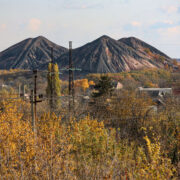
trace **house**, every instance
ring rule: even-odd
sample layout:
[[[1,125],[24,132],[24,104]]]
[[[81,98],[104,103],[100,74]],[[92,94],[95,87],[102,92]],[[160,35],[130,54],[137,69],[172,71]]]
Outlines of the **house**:
[[[172,95],[172,88],[145,88],[139,87],[139,91],[142,92],[143,92],[143,91],[148,93],[153,96],[154,94],[154,96],[158,96],[162,97],[166,95],[167,94]]]
[[[145,88],[139,87],[139,91],[141,92],[145,92],[149,94],[153,100],[157,105],[158,106],[164,106],[165,104],[163,100],[164,100],[165,96],[170,95],[174,94],[173,93],[172,88]]]
[[[1,83],[3,84],[0,84],[1,89],[5,88],[9,88],[9,86],[5,84]]]
[[[121,84],[121,83],[117,81],[113,81],[112,83],[113,87],[115,90],[119,90],[123,88],[123,84]]]

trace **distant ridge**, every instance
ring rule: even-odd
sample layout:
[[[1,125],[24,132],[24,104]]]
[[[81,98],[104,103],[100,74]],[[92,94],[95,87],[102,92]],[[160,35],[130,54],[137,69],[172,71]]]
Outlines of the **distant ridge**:
[[[105,35],[81,47],[73,49],[73,58],[74,66],[83,70],[81,72],[82,74],[93,73],[116,73],[118,72],[136,70],[146,68],[164,68],[164,65],[168,63],[170,66],[172,63],[171,59],[165,54],[152,46],[134,37],[127,38],[123,38],[119,40],[114,39]],[[35,38],[30,38],[20,42],[0,53],[0,69],[47,69],[48,64],[51,58],[51,46],[54,50],[54,59],[58,64],[60,68],[64,68],[69,66],[68,59],[69,55],[67,49],[52,42],[44,37],[40,36]]]

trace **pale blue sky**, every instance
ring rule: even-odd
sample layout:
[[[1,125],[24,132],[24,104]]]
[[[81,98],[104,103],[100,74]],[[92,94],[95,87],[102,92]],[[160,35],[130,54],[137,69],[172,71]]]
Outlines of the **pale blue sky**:
[[[135,36],[151,44],[164,52],[171,57],[180,58],[180,0],[0,0],[0,51],[1,51],[18,42],[29,37],[35,37],[41,35],[58,44],[67,47],[69,39],[73,41],[73,47],[79,47],[105,34],[113,38],[118,39],[124,37]]]

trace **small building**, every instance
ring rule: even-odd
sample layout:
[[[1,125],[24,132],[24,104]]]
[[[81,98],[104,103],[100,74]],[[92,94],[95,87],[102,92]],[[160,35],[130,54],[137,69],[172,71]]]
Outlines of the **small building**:
[[[113,88],[116,90],[119,90],[123,88],[123,84],[121,84],[121,83],[117,81],[113,81],[112,86],[113,84]]]
[[[3,84],[0,84],[0,88],[2,89],[3,88],[9,88],[9,86],[5,84],[1,83]]]
[[[172,88],[145,88],[139,87],[139,91],[141,92],[145,92],[149,94],[153,100],[157,105],[158,106],[163,106],[165,105],[164,100],[165,96],[170,95],[174,94],[173,93]]]
[[[139,87],[139,91],[142,92],[143,92],[143,91],[148,93],[152,96],[158,96],[162,97],[168,94],[168,95],[172,95],[172,88],[145,88]]]

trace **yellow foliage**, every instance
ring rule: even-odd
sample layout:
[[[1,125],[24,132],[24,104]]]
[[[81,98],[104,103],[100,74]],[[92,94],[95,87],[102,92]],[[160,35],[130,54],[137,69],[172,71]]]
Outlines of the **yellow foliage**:
[[[125,140],[117,140],[117,134],[121,129],[107,128],[105,127],[103,122],[99,122],[88,117],[70,123],[62,123],[61,118],[56,116],[57,115],[47,113],[36,119],[36,127],[37,133],[33,133],[30,119],[23,119],[23,114],[18,112],[18,104],[23,103],[20,101],[16,101],[12,102],[1,102],[0,123],[0,160],[1,164],[0,171],[0,175],[2,179],[81,179],[170,179],[175,171],[168,158],[166,158],[161,150],[159,140],[154,140],[153,144],[146,135],[144,139],[146,142],[150,161],[143,146],[130,143]]]
[[[147,152],[150,158],[150,160],[147,160],[149,159],[144,157],[146,157],[144,152],[143,152],[142,148],[139,148],[138,161],[137,163],[139,167],[138,168],[137,175],[138,179],[150,179],[154,180],[169,179],[174,175],[172,174],[176,171],[173,167],[171,163],[170,159],[166,158],[167,157],[162,157],[162,154],[160,149],[160,145],[157,139],[155,142],[156,143],[151,143],[151,142],[147,136],[144,137],[144,138],[146,142],[147,150],[149,152]],[[140,158],[143,157],[145,158]]]
[[[89,85],[95,85],[94,81],[89,81]]]
[[[10,173],[12,176],[10,169],[13,168],[12,171],[14,168],[14,177],[18,178],[19,177],[21,176],[20,171],[16,171],[16,173],[15,174],[15,169],[24,168],[28,166],[31,168],[34,162],[33,158],[35,154],[34,143],[34,135],[28,122],[23,121],[19,120],[22,118],[22,114],[18,113],[16,105],[11,103],[3,102],[3,106],[4,108],[3,112],[0,113],[0,143],[1,141],[0,148],[0,154],[2,163],[1,174],[2,175],[6,177],[6,176],[10,176]],[[24,175],[28,173],[27,171]]]
[[[89,89],[89,86],[88,79],[79,79],[81,80],[76,80],[75,83],[75,87],[79,87],[83,89],[84,92],[88,87]]]

